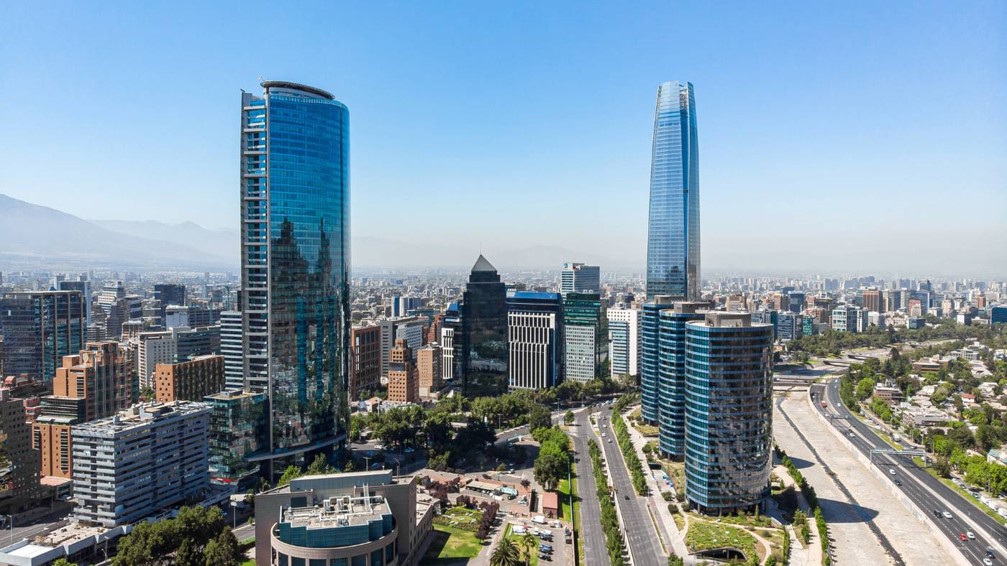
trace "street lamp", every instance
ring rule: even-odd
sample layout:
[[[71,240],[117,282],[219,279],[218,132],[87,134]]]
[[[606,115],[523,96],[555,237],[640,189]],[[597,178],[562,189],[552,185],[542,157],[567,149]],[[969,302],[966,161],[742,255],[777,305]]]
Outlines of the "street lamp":
[[[231,500],[230,503],[232,515],[232,531],[236,529],[236,521],[237,507],[237,503],[233,500]]]

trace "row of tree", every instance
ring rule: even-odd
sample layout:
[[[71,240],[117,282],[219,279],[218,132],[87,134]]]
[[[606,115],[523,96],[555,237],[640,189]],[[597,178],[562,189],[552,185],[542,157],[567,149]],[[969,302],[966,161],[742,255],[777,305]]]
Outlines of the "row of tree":
[[[567,434],[558,425],[533,429],[533,436],[540,445],[539,452],[534,464],[534,478],[545,490],[554,490],[562,479],[568,477],[571,462],[570,455],[570,440]]]
[[[155,522],[141,522],[135,525],[134,530],[119,541],[118,552],[113,561],[114,566],[153,566],[166,565],[189,566],[237,566],[242,560],[237,541],[230,529],[224,522],[222,512],[215,506],[208,508],[196,507],[182,507],[176,517]]]
[[[623,555],[624,540],[619,524],[618,518],[601,455],[601,451],[594,439],[588,439],[589,455],[592,461],[596,487],[596,492],[601,508],[601,523],[606,539],[606,547],[609,557],[609,561],[612,566],[625,566]]]

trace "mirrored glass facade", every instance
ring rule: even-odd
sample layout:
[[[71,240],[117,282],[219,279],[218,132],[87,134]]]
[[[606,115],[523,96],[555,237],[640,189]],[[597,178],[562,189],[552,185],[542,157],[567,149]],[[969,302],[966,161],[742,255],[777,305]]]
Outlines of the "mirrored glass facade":
[[[86,335],[86,302],[80,291],[43,291],[23,293],[7,293],[0,297],[0,334],[4,339],[0,345],[3,349],[2,356],[4,375],[25,375],[42,380],[48,385],[53,380],[57,368],[61,367],[63,356],[77,354],[84,346]]]
[[[699,298],[700,268],[698,146],[694,92],[691,83],[666,82],[660,85],[657,97],[653,138],[649,214],[646,293],[648,298],[660,295],[668,295],[679,300],[695,300]]]
[[[658,361],[657,394],[659,438],[659,448],[664,455],[679,460],[685,456],[685,407],[686,387],[685,372],[686,322],[704,319],[704,314],[701,309],[710,308],[708,303],[697,303],[682,302],[674,304],[674,308],[661,311],[658,334]]]
[[[243,336],[246,390],[267,392],[270,420],[268,444],[272,457],[329,450],[345,430],[347,415],[346,399],[349,323],[349,117],[347,108],[328,93],[312,87],[277,81],[266,81],[262,96],[242,94],[241,170],[242,186]]]
[[[686,498],[694,507],[706,512],[748,509],[757,504],[768,494],[772,443],[772,326],[764,324],[752,324],[749,313],[708,312],[704,321],[686,322],[685,373],[685,405],[686,421],[685,442]]]

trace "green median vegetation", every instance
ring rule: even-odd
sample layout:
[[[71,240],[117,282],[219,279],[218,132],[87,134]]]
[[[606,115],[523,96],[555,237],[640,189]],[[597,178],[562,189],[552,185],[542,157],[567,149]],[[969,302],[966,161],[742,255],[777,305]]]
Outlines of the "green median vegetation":
[[[597,493],[601,509],[601,523],[606,539],[606,546],[608,553],[609,561],[612,566],[626,566],[623,557],[623,549],[624,543],[613,498],[608,486],[608,480],[601,457],[601,451],[594,439],[588,439],[589,454],[592,461]]]
[[[643,465],[638,456],[624,420],[617,412],[613,412],[611,419],[612,427],[630,473],[634,488],[639,495],[646,495],[648,490],[643,470]]]

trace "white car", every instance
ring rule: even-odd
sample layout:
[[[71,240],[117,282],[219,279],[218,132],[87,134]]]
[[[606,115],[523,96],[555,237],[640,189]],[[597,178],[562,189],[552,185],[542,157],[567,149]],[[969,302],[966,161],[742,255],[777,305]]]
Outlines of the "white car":
[[[975,540],[975,534],[971,531],[967,531],[966,536],[967,534],[967,538],[971,540]]]
[[[952,514],[950,512],[946,511],[945,510],[942,514],[945,519],[950,519],[952,518]]]
[[[605,438],[606,437],[606,433],[603,432],[601,435],[602,438]]]
[[[896,473],[895,469],[889,469],[889,473],[894,476]]]

